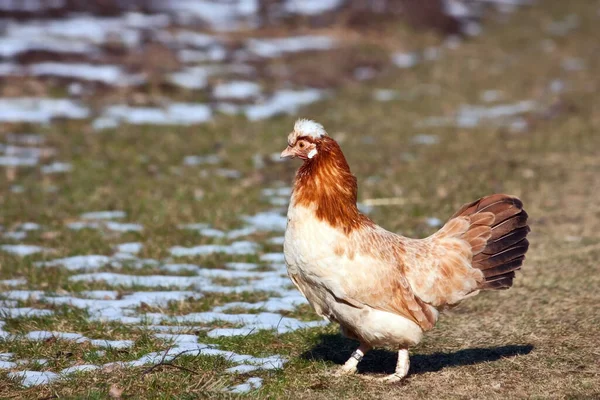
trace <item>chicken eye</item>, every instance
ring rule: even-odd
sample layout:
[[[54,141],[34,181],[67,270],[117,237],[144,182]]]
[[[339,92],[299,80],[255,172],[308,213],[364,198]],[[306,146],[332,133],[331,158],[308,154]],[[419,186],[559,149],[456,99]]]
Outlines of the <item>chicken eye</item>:
[[[304,142],[300,142],[299,145],[300,148],[304,148],[305,146]]]

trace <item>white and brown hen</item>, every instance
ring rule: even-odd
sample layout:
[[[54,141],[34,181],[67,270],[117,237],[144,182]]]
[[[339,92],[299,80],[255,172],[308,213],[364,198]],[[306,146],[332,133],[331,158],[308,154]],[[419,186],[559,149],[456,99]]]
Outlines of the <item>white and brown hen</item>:
[[[357,204],[357,183],[337,142],[327,135],[322,125],[309,120],[298,120],[288,138],[288,146],[281,154],[282,158],[301,158],[303,162],[296,175],[289,210],[284,245],[285,260],[291,280],[307,299],[318,314],[340,325],[343,335],[360,341],[360,345],[338,373],[353,373],[365,353],[373,347],[386,347],[399,351],[395,373],[383,379],[390,382],[399,381],[407,375],[409,367],[408,348],[419,343],[424,332],[434,328],[440,311],[484,290],[506,289],[512,285],[516,270],[520,269],[528,246],[527,235],[529,231],[527,216],[518,198],[502,194],[487,196],[461,207],[439,231],[424,239],[410,239],[385,230],[358,211]]]

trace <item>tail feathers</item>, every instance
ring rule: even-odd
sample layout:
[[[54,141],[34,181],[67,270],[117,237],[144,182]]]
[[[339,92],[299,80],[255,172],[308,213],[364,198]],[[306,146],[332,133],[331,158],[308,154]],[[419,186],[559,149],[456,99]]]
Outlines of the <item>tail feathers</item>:
[[[505,289],[511,287],[515,275],[515,271],[520,269],[525,258],[529,243],[526,237],[530,230],[527,221],[528,216],[523,208],[523,204],[518,198],[502,194],[494,194],[465,205],[452,217],[469,217],[471,223],[469,228],[462,236],[471,246],[473,256],[472,263],[473,267],[481,270],[485,279],[478,289],[488,289],[492,290]]]

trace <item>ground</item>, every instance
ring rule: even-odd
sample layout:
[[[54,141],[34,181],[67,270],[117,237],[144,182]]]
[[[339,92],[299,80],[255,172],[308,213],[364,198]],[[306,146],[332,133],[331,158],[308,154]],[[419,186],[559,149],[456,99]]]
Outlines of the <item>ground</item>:
[[[0,353],[14,353],[6,361],[46,359],[46,364],[26,362],[27,370],[58,372],[70,366],[93,364],[104,368],[69,375],[45,385],[24,386],[9,373],[25,369],[12,363],[0,371],[0,398],[194,398],[235,396],[224,390],[254,377],[263,378],[262,387],[246,394],[255,398],[416,398],[573,398],[600,398],[600,267],[597,261],[600,251],[600,111],[598,104],[600,53],[597,2],[545,1],[544,5],[520,9],[504,21],[487,20],[483,35],[466,40],[455,49],[445,49],[439,59],[406,69],[388,68],[373,81],[340,83],[327,99],[292,114],[249,123],[246,118],[221,115],[204,124],[187,127],[125,125],[100,132],[92,132],[85,121],[64,121],[43,127],[24,125],[18,129],[41,133],[60,161],[70,162],[73,170],[60,174],[41,174],[38,168],[8,168],[0,181],[0,203],[4,232],[21,232],[25,222],[36,222],[41,228],[27,231],[26,239],[3,238],[2,244],[24,243],[53,249],[25,256],[0,251],[0,280],[24,279],[3,284],[2,291],[29,290],[71,298],[89,290],[110,290],[118,301],[135,292],[174,289],[169,284],[149,286],[70,278],[87,272],[34,264],[75,255],[113,255],[119,243],[142,242],[139,257],[220,269],[229,261],[256,263],[260,272],[277,274],[277,266],[261,255],[281,253],[280,245],[268,241],[277,234],[260,229],[241,239],[259,243],[259,251],[241,255],[216,254],[177,256],[171,247],[233,242],[226,238],[214,238],[178,226],[201,222],[225,232],[245,226],[240,218],[273,209],[273,196],[263,190],[290,186],[297,162],[280,163],[269,158],[286,146],[286,138],[297,116],[319,120],[340,144],[359,183],[359,202],[370,207],[369,217],[388,229],[414,238],[429,235],[462,204],[491,193],[502,192],[520,196],[531,219],[530,248],[524,265],[510,291],[484,293],[447,312],[419,346],[411,349],[410,375],[399,385],[385,385],[362,379],[360,375],[391,373],[395,362],[394,354],[384,350],[371,351],[359,366],[359,376],[334,377],[333,371],[348,358],[356,343],[341,337],[333,325],[294,330],[255,330],[240,336],[208,336],[209,328],[236,326],[226,321],[194,324],[183,332],[222,350],[259,357],[281,355],[286,361],[282,368],[259,369],[246,374],[227,374],[226,369],[239,364],[226,357],[184,354],[166,362],[126,368],[108,362],[133,360],[175,346],[177,335],[161,340],[142,324],[94,319],[91,311],[29,295],[1,304],[6,338],[0,340]],[[209,292],[195,300],[192,293],[202,291],[201,283],[177,288],[192,291],[169,303],[138,303],[134,311],[167,325],[178,325],[167,317],[207,311],[234,301],[260,302],[278,295],[269,291]],[[490,108],[497,104],[516,104],[527,99],[536,104],[508,123],[485,118],[451,124],[431,116],[453,117],[465,103]],[[119,221],[142,225],[142,231],[114,232],[107,228],[75,230],[67,227],[85,212],[115,209],[126,213]],[[75,332],[92,339],[133,340],[132,346],[108,346],[101,352],[91,343],[44,336],[35,340],[21,336],[34,331]],[[138,268],[124,262],[124,266],[104,265],[92,271],[135,275],[166,275],[156,264]],[[568,14],[577,15],[577,26],[563,36],[548,31],[553,21],[563,21]],[[319,320],[306,304],[280,314],[302,322]],[[218,165],[184,165],[185,156],[218,154]],[[385,102],[373,99],[375,89],[394,89],[397,96]],[[211,277],[210,285],[236,286],[235,277]],[[50,310],[50,314],[10,314],[15,307]],[[319,63],[323,76],[336,77],[335,66]],[[296,59],[300,69],[318,71],[308,59]],[[240,176],[220,176],[217,167],[240,172]],[[467,121],[480,111],[462,112]],[[314,62],[323,62],[323,55],[314,55]],[[364,52],[374,39],[366,38]],[[228,312],[249,312],[234,307]],[[403,28],[400,37],[411,38]]]

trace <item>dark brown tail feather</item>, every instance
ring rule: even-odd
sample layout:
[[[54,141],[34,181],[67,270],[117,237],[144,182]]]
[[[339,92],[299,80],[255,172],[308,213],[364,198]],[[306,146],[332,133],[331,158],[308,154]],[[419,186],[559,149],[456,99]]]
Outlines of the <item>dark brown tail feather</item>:
[[[526,237],[530,230],[527,221],[528,216],[523,208],[523,204],[517,197],[501,194],[494,194],[463,206],[453,217],[464,216],[470,216],[472,223],[468,231],[464,234],[464,238],[471,244],[474,254],[472,265],[483,272],[485,279],[478,288],[494,290],[511,288],[515,275],[515,271],[520,269],[525,258],[529,243]],[[487,226],[489,230],[482,228]]]

